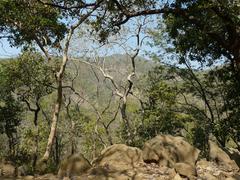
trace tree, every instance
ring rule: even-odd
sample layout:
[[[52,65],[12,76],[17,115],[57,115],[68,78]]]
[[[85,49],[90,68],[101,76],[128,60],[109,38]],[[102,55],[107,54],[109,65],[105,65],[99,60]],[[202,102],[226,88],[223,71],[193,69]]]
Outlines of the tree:
[[[21,107],[19,101],[16,100],[11,92],[12,92],[12,88],[10,85],[9,79],[7,75],[7,71],[0,63],[0,134],[6,134],[8,138],[8,142],[9,150],[8,155],[11,156],[15,156],[16,154],[16,146],[18,142],[17,133],[17,127],[20,125],[21,119],[22,108]]]
[[[205,0],[191,1],[192,0],[184,1],[178,0],[175,4],[175,8],[182,11],[180,15],[177,13],[172,13],[163,17],[167,26],[166,28],[169,35],[173,40],[173,44],[176,49],[176,52],[182,55],[186,55],[192,60],[206,62],[210,64],[215,60],[223,57],[233,65],[233,71],[238,71],[239,61],[240,38],[239,23],[240,25],[239,12],[239,2],[230,0],[222,1],[224,0],[216,1],[203,1]]]
[[[66,28],[64,23],[60,22],[61,15],[59,10],[52,8],[43,5],[37,1],[33,0],[28,1],[26,0],[14,1],[16,0],[5,0],[0,2],[0,11],[3,16],[0,21],[0,30],[1,34],[0,38],[7,38],[12,46],[19,46],[23,45],[27,46],[32,43],[36,43],[49,59],[50,57],[45,46],[49,46],[53,47],[59,44],[60,40],[62,40],[66,32]]]
[[[137,132],[138,140],[137,144],[141,146],[143,141],[154,137],[159,134],[183,135],[182,130],[186,130],[185,126],[187,122],[191,119],[189,115],[185,114],[184,111],[181,111],[181,107],[178,104],[178,98],[179,94],[178,94],[180,87],[180,83],[175,83],[171,78],[172,74],[168,72],[169,67],[158,65],[148,72],[146,79],[143,84],[143,99],[142,97],[143,104],[139,111],[141,111],[142,120],[138,123]]]
[[[29,111],[33,113],[33,123],[35,127],[34,140],[35,144],[34,148],[34,152],[32,166],[34,172],[38,156],[39,136],[39,128],[38,124],[39,118],[39,114],[41,110],[41,106],[40,104],[42,99],[46,96],[52,93],[54,89],[54,77],[53,68],[46,62],[44,57],[40,54],[35,52],[26,51],[15,60],[12,60],[3,65],[6,69],[6,74],[8,78],[9,83],[14,90],[11,91],[16,97],[19,101],[24,103]]]
[[[6,34],[2,38],[7,37],[11,44],[16,46],[23,45],[27,46],[33,44],[38,46],[44,53],[49,62],[53,58],[50,54],[57,50],[61,56],[62,60],[58,68],[55,73],[56,81],[56,99],[54,103],[51,127],[45,153],[41,161],[46,162],[49,158],[56,134],[58,121],[63,101],[63,95],[65,70],[68,63],[71,58],[69,55],[70,46],[72,38],[75,32],[82,24],[87,23],[91,25],[97,32],[101,42],[106,42],[108,36],[112,33],[119,32],[121,25],[127,22],[132,18],[139,16],[143,16],[157,14],[162,14],[167,26],[167,32],[171,38],[175,38],[173,43],[181,56],[188,56],[191,60],[196,59],[196,54],[206,55],[200,61],[209,60],[209,57],[218,58],[222,56],[227,57],[232,63],[234,73],[235,71],[238,78],[237,68],[239,59],[239,20],[237,17],[239,10],[238,4],[233,1],[211,1],[199,0],[195,1],[185,0],[176,0],[169,3],[164,3],[154,0],[143,1],[133,0],[122,1],[114,0],[109,1],[99,0],[89,2],[83,1],[70,1],[62,0],[58,1],[52,0],[34,0],[30,1],[22,0],[18,1],[10,0],[0,2],[0,10],[4,16],[0,22],[1,32]],[[128,79],[128,85],[121,98],[123,101],[121,108],[122,116],[128,124],[126,115],[126,101],[127,95],[131,93],[132,85],[132,78],[135,74],[134,63],[133,59],[133,70]],[[206,26],[207,20],[211,19],[212,26]],[[224,44],[220,37],[224,37]],[[217,28],[213,25],[217,22]],[[197,45],[193,44],[197,39]],[[112,77],[108,77],[110,81]],[[182,43],[179,42],[184,39]],[[194,37],[190,36],[194,34]]]

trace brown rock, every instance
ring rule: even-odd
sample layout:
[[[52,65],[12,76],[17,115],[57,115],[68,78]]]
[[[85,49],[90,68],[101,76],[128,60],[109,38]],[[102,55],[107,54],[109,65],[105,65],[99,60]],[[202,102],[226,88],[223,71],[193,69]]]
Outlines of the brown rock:
[[[146,163],[153,162],[157,163],[160,165],[165,165],[170,167],[174,167],[174,164],[178,162],[187,163],[194,166],[197,159],[200,151],[192,146],[181,137],[176,137],[169,135],[160,135],[148,141],[144,144],[143,153],[143,159]]]
[[[4,163],[0,164],[1,173],[0,176],[7,177],[14,177],[18,174],[16,174],[16,170],[15,166],[14,166],[9,162]]]
[[[68,177],[77,176],[81,175],[85,173],[91,168],[91,164],[89,162],[81,153],[77,154],[71,155],[62,161],[58,172],[58,176],[59,178]]]
[[[176,173],[175,169],[170,169],[170,168],[164,173],[171,179],[173,179],[176,175]]]
[[[239,168],[235,161],[231,160],[227,153],[226,153],[220,148],[219,147],[217,144],[212,141],[209,140],[209,156],[211,160],[215,162],[220,166],[222,166],[223,169],[227,171],[233,171],[237,172],[239,169]]]
[[[102,151],[100,156],[95,160],[94,165],[96,166],[105,167],[109,169],[117,169],[118,171],[122,171],[131,169],[138,166],[141,163],[143,163],[142,155],[142,151],[140,149],[133,147],[128,146],[123,144],[116,144],[109,147]]]
[[[180,174],[181,175],[188,177],[190,179],[192,179],[195,175],[196,177],[196,171],[195,167],[189,164],[183,163],[177,163],[176,162],[175,167],[176,172]]]
[[[219,179],[212,175],[208,173],[205,173],[202,178],[204,180],[219,180]]]
[[[232,177],[229,177],[224,180],[236,180],[236,179]]]
[[[206,159],[202,159],[197,162],[197,166],[198,166],[203,169],[207,169],[207,168],[212,166],[212,163],[206,160]]]
[[[25,166],[19,166],[17,169],[17,176],[25,176],[27,175],[26,171],[27,172],[26,168],[27,169]]]
[[[178,174],[177,173],[173,179],[174,180],[182,180],[181,176]]]
[[[34,180],[34,176],[25,176],[21,178],[23,179],[21,180]]]
[[[46,175],[39,176],[34,179],[35,180],[60,180],[53,174],[44,174]]]
[[[228,154],[231,159],[235,161],[238,166],[240,167],[240,153],[237,149],[229,148],[228,150]]]

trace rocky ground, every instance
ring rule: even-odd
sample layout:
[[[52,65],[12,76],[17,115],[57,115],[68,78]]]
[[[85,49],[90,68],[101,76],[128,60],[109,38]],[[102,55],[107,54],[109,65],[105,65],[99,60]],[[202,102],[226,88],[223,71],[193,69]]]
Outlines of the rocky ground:
[[[19,171],[18,173],[18,177],[16,177],[16,168],[9,164],[4,164],[0,165],[0,179],[6,179],[11,177],[16,179],[31,180],[50,180],[61,179],[70,180],[68,179],[77,180],[132,180],[180,180],[184,179],[195,180],[240,180],[240,174],[238,164],[227,153],[218,147],[216,143],[209,141],[210,150],[209,154],[210,160],[200,159],[198,157],[200,151],[185,141],[182,137],[164,136],[158,136],[146,142],[142,150],[134,147],[130,147],[123,144],[116,144],[109,147],[102,151],[101,155],[90,164],[81,154],[76,154],[69,157],[64,160],[58,172],[58,175],[48,174],[40,176],[27,176]]]

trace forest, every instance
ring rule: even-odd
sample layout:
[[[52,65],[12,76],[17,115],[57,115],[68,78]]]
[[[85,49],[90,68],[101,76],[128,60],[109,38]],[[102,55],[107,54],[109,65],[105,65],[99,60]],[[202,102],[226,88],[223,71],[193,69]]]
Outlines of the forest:
[[[172,180],[190,179],[209,180],[240,179],[240,4],[240,0],[0,0],[0,40],[1,44],[0,51],[0,179],[39,180],[49,179],[80,180],[157,180],[166,179]],[[1,53],[8,45],[10,49],[7,56]],[[16,50],[20,52],[13,55]]]

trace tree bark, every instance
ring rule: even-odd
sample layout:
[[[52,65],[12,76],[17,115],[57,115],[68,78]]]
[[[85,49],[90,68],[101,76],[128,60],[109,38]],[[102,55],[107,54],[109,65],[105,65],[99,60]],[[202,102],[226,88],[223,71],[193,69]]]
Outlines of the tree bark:
[[[39,140],[39,132],[38,119],[38,115],[40,111],[40,107],[38,102],[36,102],[37,109],[35,109],[34,114],[34,125],[36,130],[35,141],[34,153],[33,158],[33,162],[32,167],[34,172],[36,169],[36,167],[38,156]]]
[[[52,121],[51,125],[50,134],[49,134],[47,146],[44,154],[42,160],[44,162],[48,160],[50,155],[51,150],[53,145],[54,139],[56,134],[57,124],[62,103],[62,79],[66,64],[68,60],[67,56],[64,56],[63,59],[63,63],[62,63],[60,71],[57,74],[57,85],[58,83],[57,92],[57,99],[54,106]]]

